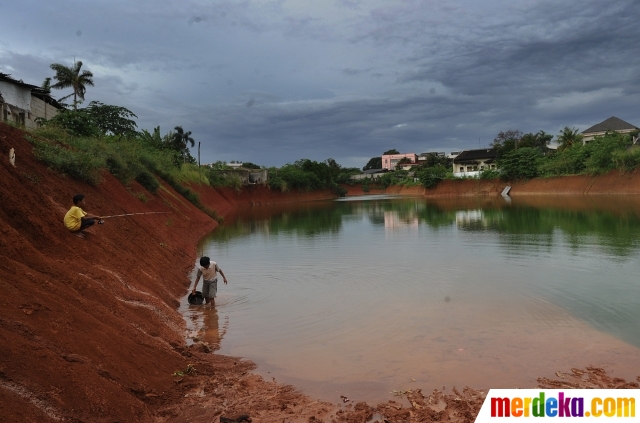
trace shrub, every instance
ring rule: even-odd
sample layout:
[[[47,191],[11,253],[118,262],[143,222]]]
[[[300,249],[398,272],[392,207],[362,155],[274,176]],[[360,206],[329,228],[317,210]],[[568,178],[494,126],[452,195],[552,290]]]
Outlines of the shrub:
[[[437,166],[422,168],[416,175],[422,185],[426,188],[430,188],[436,186],[441,180],[445,179],[447,172],[448,168],[441,165],[437,165]]]
[[[76,179],[84,181],[92,185],[98,185],[101,181],[100,170],[105,164],[103,160],[89,153],[59,145],[40,139],[29,136],[27,138],[34,146],[34,153],[37,158],[45,163],[51,168]]]
[[[629,172],[634,170],[640,166],[640,148],[635,147],[630,150],[626,151],[615,151],[613,154],[613,161],[616,168],[624,172]]]
[[[500,178],[501,174],[499,170],[497,170],[488,169],[481,172],[479,178],[485,180],[491,180]]]
[[[528,179],[536,177],[538,174],[538,168],[542,155],[538,149],[531,147],[524,147],[506,153],[500,160],[498,164],[501,170],[502,179],[503,178],[507,180]]]
[[[152,193],[155,193],[160,186],[160,184],[153,174],[148,171],[147,169],[141,168],[138,174],[136,175],[135,180],[141,184],[147,190]]]

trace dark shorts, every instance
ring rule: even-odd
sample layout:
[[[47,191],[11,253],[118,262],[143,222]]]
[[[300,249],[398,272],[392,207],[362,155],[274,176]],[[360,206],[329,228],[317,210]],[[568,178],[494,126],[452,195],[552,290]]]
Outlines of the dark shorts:
[[[217,293],[217,279],[216,279],[212,281],[203,280],[203,286],[202,293],[204,298],[215,298]]]
[[[80,229],[77,231],[81,231],[95,224],[95,219],[93,218],[89,218],[91,219],[82,220]]]

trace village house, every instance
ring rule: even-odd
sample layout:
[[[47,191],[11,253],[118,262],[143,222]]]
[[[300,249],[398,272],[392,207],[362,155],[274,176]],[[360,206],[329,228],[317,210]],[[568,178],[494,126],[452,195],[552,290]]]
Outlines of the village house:
[[[496,158],[496,149],[478,149],[476,150],[464,150],[453,159],[453,172],[455,177],[479,177],[480,173],[486,170],[498,170],[495,162]]]
[[[397,165],[401,160],[406,159],[408,160],[407,164],[410,164],[410,167],[418,164],[418,156],[414,153],[407,153],[403,154],[396,154],[382,155],[382,168],[388,170],[396,170]]]
[[[609,131],[613,131],[622,134],[630,133],[639,130],[639,128],[614,116],[613,116],[587,129],[581,133],[583,136],[583,145],[593,140],[597,136],[603,136]]]
[[[0,73],[0,120],[6,122],[11,122],[29,128],[36,128],[39,126],[36,118],[49,119],[57,115],[61,107],[59,103],[51,97],[49,93],[34,85],[27,84],[20,80],[16,80],[7,74]]]

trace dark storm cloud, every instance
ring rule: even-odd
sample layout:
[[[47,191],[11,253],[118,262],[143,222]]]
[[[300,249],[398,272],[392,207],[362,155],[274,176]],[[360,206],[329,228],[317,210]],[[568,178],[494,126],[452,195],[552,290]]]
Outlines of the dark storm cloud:
[[[628,0],[600,1],[497,0],[481,2],[474,1],[406,0],[401,2],[344,0],[324,2],[299,2],[291,0],[197,1],[93,1],[90,7],[78,0],[63,0],[54,4],[27,0],[20,4],[5,3],[0,18],[4,36],[0,40],[0,70],[38,86],[51,73],[50,62],[72,64],[74,57],[95,74],[96,85],[87,91],[87,99],[126,106],[139,116],[139,127],[150,129],[160,124],[163,133],[177,125],[192,131],[195,139],[203,143],[203,161],[240,159],[273,166],[305,157],[320,160],[332,157],[349,166],[363,166],[368,158],[390,148],[413,152],[457,150],[487,145],[501,129],[557,133],[563,126],[576,126],[581,130],[613,115],[640,126],[640,24],[640,2]]]

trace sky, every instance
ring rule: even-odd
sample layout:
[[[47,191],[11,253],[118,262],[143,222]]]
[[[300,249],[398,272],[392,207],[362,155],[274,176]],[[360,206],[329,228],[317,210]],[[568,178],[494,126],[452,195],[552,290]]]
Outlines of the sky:
[[[72,65],[75,58],[94,74],[95,87],[88,87],[84,106],[94,100],[125,107],[137,115],[139,130],[160,127],[163,134],[180,125],[201,143],[201,163],[247,161],[266,166],[279,166],[304,158],[320,161],[332,158],[345,167],[362,167],[372,157],[394,148],[403,153],[445,152],[488,147],[499,132],[515,128],[526,133],[543,131],[556,135],[566,126],[583,130],[614,115],[640,127],[640,0],[627,0],[239,0],[235,1],[175,0],[69,0],[12,2],[0,0],[0,71],[37,86],[53,74],[50,63]],[[54,91],[56,99],[69,94],[69,90]]]

